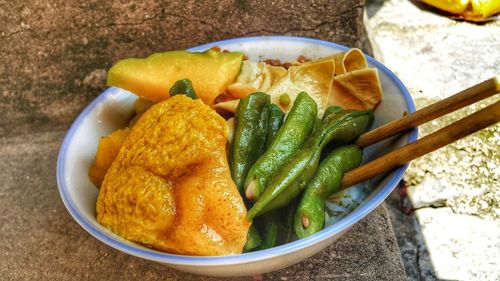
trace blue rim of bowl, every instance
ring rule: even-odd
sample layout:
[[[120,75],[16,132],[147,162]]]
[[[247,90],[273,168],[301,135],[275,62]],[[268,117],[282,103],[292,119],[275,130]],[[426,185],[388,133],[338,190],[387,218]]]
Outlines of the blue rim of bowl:
[[[88,232],[98,240],[114,248],[135,256],[154,261],[177,265],[204,266],[216,266],[254,262],[268,259],[285,254],[298,251],[346,230],[374,210],[392,191],[403,177],[408,165],[402,166],[394,170],[391,178],[373,197],[342,219],[312,236],[269,249],[260,251],[226,256],[212,256],[206,257],[177,255],[153,250],[127,244],[119,239],[105,234],[82,215],[80,214],[68,193],[65,185],[64,176],[65,169],[63,165],[70,140],[84,118],[100,103],[118,89],[114,87],[109,87],[88,105],[72,124],[65,137],[59,152],[57,166],[57,181],[60,194],[64,204],[75,220]],[[194,51],[202,51],[215,46],[223,46],[229,44],[262,41],[297,41],[330,47],[341,50],[346,50],[350,48],[335,43],[306,37],[278,36],[255,36],[230,39],[204,44],[187,50]],[[412,98],[404,85],[395,74],[382,64],[371,57],[366,55],[368,61],[373,64],[387,75],[402,93],[408,108],[409,112],[414,112],[415,108]],[[408,142],[417,140],[418,130],[414,129],[409,133]]]

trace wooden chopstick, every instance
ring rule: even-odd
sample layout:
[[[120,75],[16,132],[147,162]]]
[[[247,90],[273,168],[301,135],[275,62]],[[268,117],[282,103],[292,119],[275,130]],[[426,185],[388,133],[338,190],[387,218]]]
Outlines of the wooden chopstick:
[[[341,182],[341,189],[344,189],[355,184],[362,182],[382,173],[386,172],[428,153],[438,149],[457,140],[500,121],[500,101],[499,101],[460,120],[412,143],[406,145],[381,157],[376,159],[346,173],[344,175]]]
[[[500,76],[497,76],[473,86],[454,95],[419,110],[415,112],[405,116],[398,120],[392,122],[361,135],[356,142],[358,147],[362,148],[370,145],[392,136],[396,135],[402,132],[415,127],[459,109],[500,92]]]

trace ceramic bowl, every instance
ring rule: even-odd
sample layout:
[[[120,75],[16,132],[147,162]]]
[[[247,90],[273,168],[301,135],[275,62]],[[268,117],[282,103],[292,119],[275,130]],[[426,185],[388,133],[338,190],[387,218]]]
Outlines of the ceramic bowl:
[[[95,205],[99,190],[89,180],[88,171],[93,161],[99,138],[108,134],[118,128],[125,127],[133,112],[133,106],[136,96],[124,90],[111,86],[89,104],[70,127],[60,150],[57,167],[57,180],[60,194],[65,205],[77,223],[97,239],[118,250],[142,258],[162,263],[176,269],[197,274],[216,276],[237,276],[250,275],[277,270],[299,262],[324,249],[361,219],[374,210],[390,193],[401,179],[407,167],[403,166],[381,176],[366,182],[361,187],[364,192],[350,212],[329,221],[325,229],[309,237],[266,250],[229,256],[206,257],[177,255],[154,250],[123,239],[100,225],[96,220]],[[279,59],[283,61],[296,59],[300,54],[313,59],[348,49],[346,47],[333,43],[314,39],[294,37],[265,36],[240,38],[215,42],[191,48],[190,51],[201,51],[216,46],[229,50],[237,50],[245,52],[251,60],[260,60],[268,58]],[[383,99],[376,109],[373,128],[399,118],[406,112],[414,112],[414,104],[406,88],[391,71],[371,57],[367,57],[369,66],[378,68],[384,95]],[[364,161],[373,159],[417,139],[417,132],[414,130],[408,133],[379,143],[366,148],[364,152]]]

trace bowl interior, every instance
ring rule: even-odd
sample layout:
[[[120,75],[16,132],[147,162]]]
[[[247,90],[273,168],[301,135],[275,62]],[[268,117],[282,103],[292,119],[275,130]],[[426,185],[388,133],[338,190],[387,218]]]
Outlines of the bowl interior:
[[[67,133],[59,154],[57,173],[59,189],[64,203],[76,221],[92,235],[107,244],[124,252],[148,259],[174,264],[186,264],[201,265],[242,263],[252,260],[263,259],[310,246],[333,235],[343,232],[370,212],[386,198],[402,177],[406,166],[402,167],[352,188],[350,196],[354,199],[347,203],[329,205],[332,217],[324,230],[307,238],[267,250],[233,256],[217,257],[193,257],[170,254],[153,250],[125,240],[100,225],[95,218],[95,204],[99,191],[91,182],[88,176],[88,171],[93,161],[99,138],[106,135],[119,128],[125,127],[133,112],[132,106],[137,96],[118,88],[111,87],[101,94],[80,114]],[[192,48],[191,51],[201,51],[216,45],[223,49],[244,51],[251,60],[260,60],[268,58],[279,59],[284,61],[296,59],[300,54],[313,59],[346,50],[346,47],[319,40],[292,37],[250,37],[216,42]],[[383,65],[368,57],[369,66],[378,68],[384,95],[382,101],[375,110],[375,120],[372,126],[374,128],[401,117],[404,113],[414,111],[413,101],[400,81]],[[416,139],[416,129],[411,132],[392,138],[366,148],[364,152],[364,162],[375,158]],[[335,212],[343,208],[349,208],[350,212],[346,215],[335,216]]]

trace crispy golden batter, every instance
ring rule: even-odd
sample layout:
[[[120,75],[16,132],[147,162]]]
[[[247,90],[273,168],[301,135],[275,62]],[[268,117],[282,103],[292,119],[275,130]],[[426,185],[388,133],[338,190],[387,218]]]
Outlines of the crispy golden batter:
[[[100,187],[103,180],[107,172],[113,161],[116,157],[118,155],[119,151],[130,131],[128,127],[124,129],[119,129],[115,131],[109,135],[100,139],[97,150],[95,159],[89,171],[89,177],[96,187]]]
[[[172,253],[195,255],[220,255],[241,253],[250,223],[246,219],[246,208],[231,178],[226,156],[226,147],[228,128],[223,118],[199,100],[194,101],[182,95],[178,95],[155,105],[143,115],[132,129],[106,175],[101,187],[96,207],[98,222],[124,238]]]

